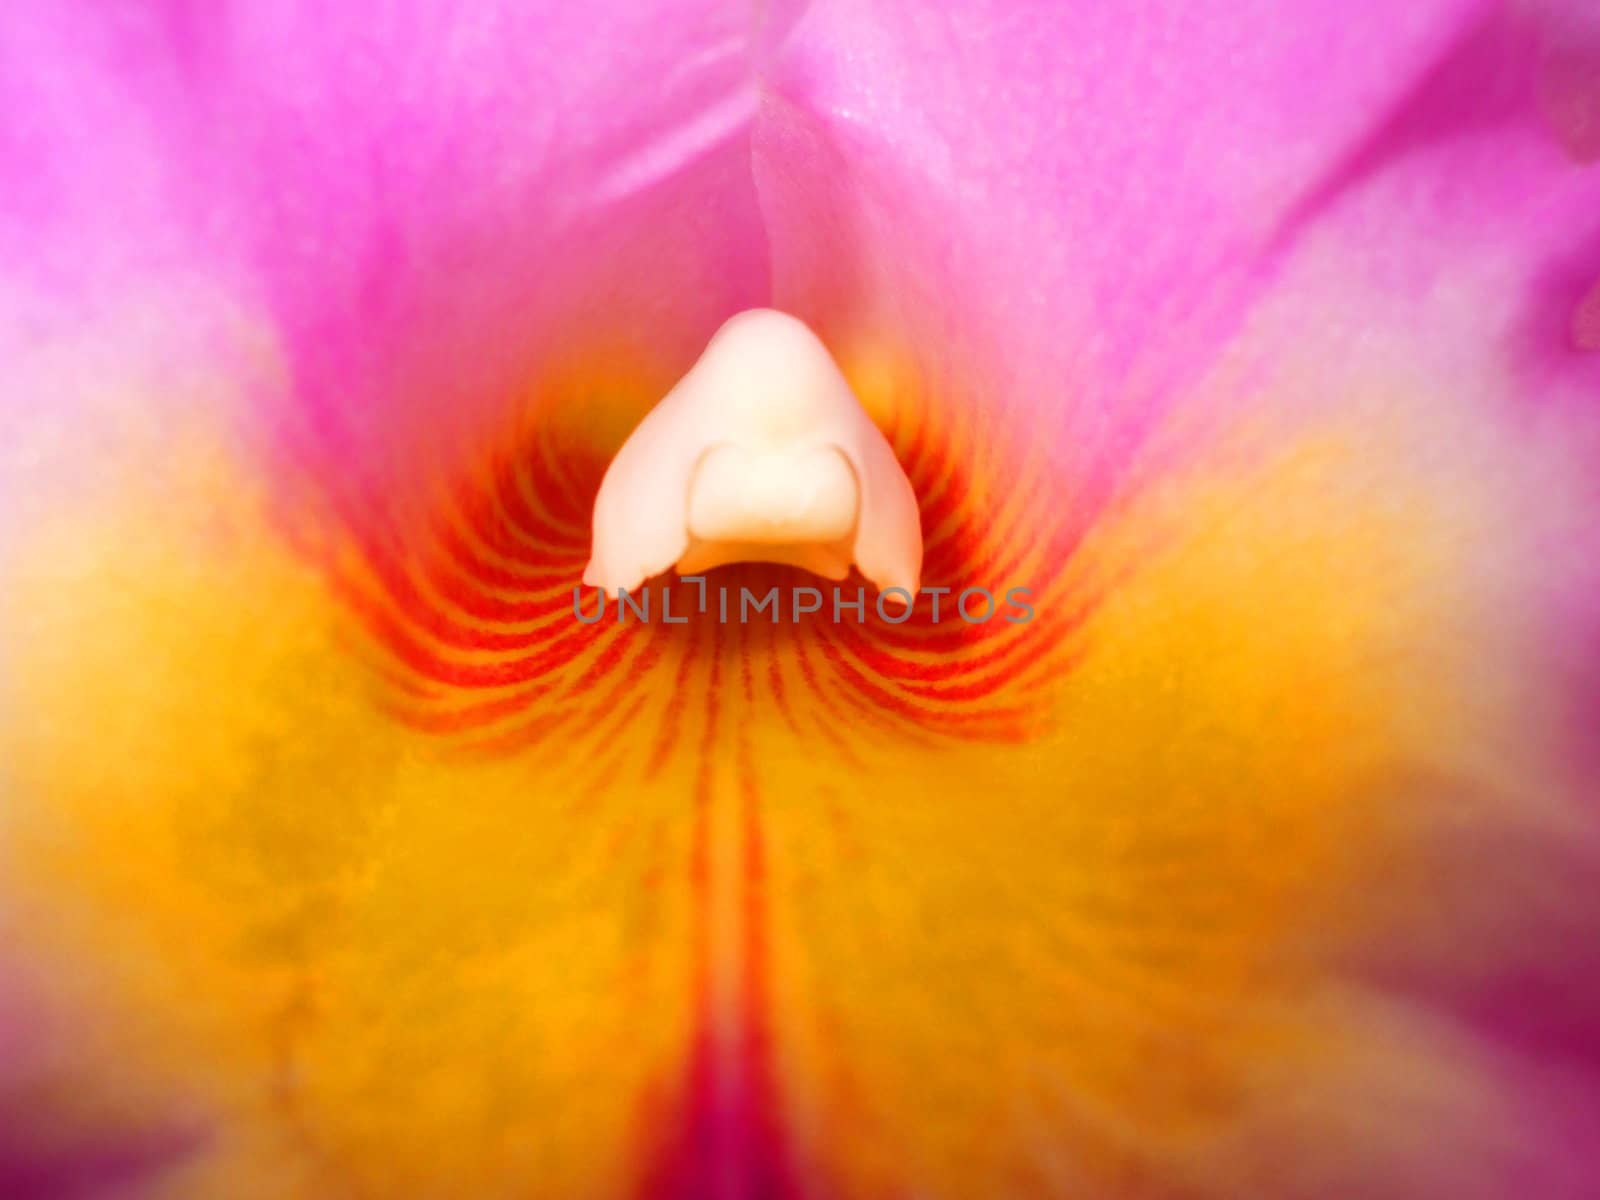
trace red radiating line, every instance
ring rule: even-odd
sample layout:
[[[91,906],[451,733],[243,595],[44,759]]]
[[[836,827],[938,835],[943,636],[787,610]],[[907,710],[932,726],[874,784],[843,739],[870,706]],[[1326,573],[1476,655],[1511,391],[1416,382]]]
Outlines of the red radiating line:
[[[717,797],[713,791],[712,762],[728,741],[720,733],[720,628],[713,642],[707,690],[707,723],[700,742],[690,861],[694,964],[691,983],[696,1026],[684,1077],[677,1090],[676,1128],[648,1166],[639,1193],[650,1200],[786,1200],[799,1194],[785,1142],[781,1101],[773,1063],[765,845],[747,732],[734,741],[738,794],[722,799],[739,803],[734,894],[720,899],[738,909],[741,921],[736,963],[730,964],[737,992],[730,1011],[717,1004],[718,964],[712,930],[718,901],[713,882],[713,818]]]
[[[393,528],[383,506],[338,488],[332,501],[347,527],[346,551],[323,550],[334,589],[392,665],[377,664],[399,701],[384,706],[413,728],[512,753],[562,731],[555,758],[575,753],[595,760],[647,710],[631,700],[649,681],[669,647],[683,655],[643,762],[644,778],[656,777],[680,746],[690,656],[703,652],[702,633],[716,622],[704,613],[685,630],[625,629],[612,621],[583,625],[566,620],[571,588],[586,555],[586,511],[602,472],[597,457],[573,450],[558,431],[537,430],[438,492],[439,504],[415,537]],[[783,630],[739,631],[736,666],[746,711],[768,703],[789,735],[816,733],[855,762],[851,747],[888,738],[927,747],[941,739],[1013,740],[1039,703],[1038,680],[1095,600],[1087,598],[1069,614],[1043,613],[1026,627],[1004,623],[998,612],[987,624],[962,624],[953,615],[960,582],[1034,557],[1045,561],[1052,580],[1081,537],[1086,520],[1077,512],[1068,531],[1023,504],[1007,504],[1001,525],[980,521],[968,504],[974,486],[948,438],[924,420],[894,430],[908,475],[916,481],[929,542],[924,578],[951,580],[940,624],[920,607],[905,624],[828,624],[822,619]],[[767,583],[762,567],[745,568],[730,578]],[[786,641],[795,648],[797,677],[779,659]],[[1044,584],[1030,579],[1036,602]]]

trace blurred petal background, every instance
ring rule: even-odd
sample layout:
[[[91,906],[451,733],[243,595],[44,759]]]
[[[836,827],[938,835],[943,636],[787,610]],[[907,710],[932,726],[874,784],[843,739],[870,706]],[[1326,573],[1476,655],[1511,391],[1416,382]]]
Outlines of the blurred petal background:
[[[1600,1186],[1600,182],[1600,17],[1557,0],[1001,2],[195,3],[20,0],[0,22],[0,1196],[1592,1197]],[[928,587],[1033,587],[1033,622],[880,621],[578,625],[570,598],[587,553],[589,506],[609,456],[730,315],[756,305],[794,312],[826,340],[920,494]],[[731,587],[808,582],[791,568],[734,566],[712,578]]]

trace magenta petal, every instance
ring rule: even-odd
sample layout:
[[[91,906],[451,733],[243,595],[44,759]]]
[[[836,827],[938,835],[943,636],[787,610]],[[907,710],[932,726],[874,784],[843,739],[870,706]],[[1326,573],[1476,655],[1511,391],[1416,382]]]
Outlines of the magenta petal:
[[[117,280],[196,272],[220,283],[248,322],[264,322],[287,372],[288,394],[262,396],[262,414],[303,452],[354,455],[348,466],[438,446],[529,385],[538,365],[579,342],[631,353],[659,376],[681,367],[728,312],[761,303],[768,293],[766,245],[749,179],[745,132],[756,102],[746,15],[722,5],[618,3],[610,5],[407,3],[384,10],[305,4],[232,6],[223,20],[178,3],[113,15],[94,5],[40,6],[7,24],[5,58],[23,65],[8,81],[7,209],[0,216],[0,245],[49,301],[109,293]]]
[[[1302,196],[1467,26],[1482,6],[1463,0],[1404,6],[1380,3],[1229,6],[1228,11],[1158,0],[1131,6],[987,4],[936,14],[915,3],[812,5],[775,67],[769,139],[756,158],[776,221],[780,300],[811,298],[828,263],[821,247],[858,213],[880,215],[863,247],[881,288],[894,289],[902,271],[960,268],[962,315],[1009,322],[1021,337],[1049,328],[1053,361],[1089,363],[1102,387],[1082,404],[1097,408],[1132,374],[1179,355],[1204,359],[1262,277],[1264,251]],[[824,153],[844,210],[819,226],[816,206],[793,208]],[[798,127],[809,127],[816,153],[799,154]],[[894,235],[894,221],[917,232],[918,243]]]

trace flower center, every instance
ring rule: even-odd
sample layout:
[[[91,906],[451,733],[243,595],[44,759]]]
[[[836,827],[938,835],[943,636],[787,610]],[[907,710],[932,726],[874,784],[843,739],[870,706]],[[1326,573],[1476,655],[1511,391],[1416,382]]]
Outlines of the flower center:
[[[917,593],[922,559],[922,532],[915,493],[885,438],[871,422],[823,344],[800,320],[773,310],[750,310],[731,319],[718,331],[697,363],[632,433],[605,473],[595,504],[591,555],[583,582],[610,591],[635,590],[648,578],[674,567],[683,575],[734,562],[785,562],[833,579],[845,577],[852,563],[878,588]]]

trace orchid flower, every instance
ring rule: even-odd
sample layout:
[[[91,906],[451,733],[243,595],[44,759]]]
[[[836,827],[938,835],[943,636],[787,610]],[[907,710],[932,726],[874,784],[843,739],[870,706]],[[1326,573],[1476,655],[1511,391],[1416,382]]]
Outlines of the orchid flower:
[[[1600,21],[1576,0],[1050,1],[354,3],[18,0],[0,23],[0,1195],[42,1197],[1573,1197],[1600,1189],[1600,770]],[[595,590],[644,586],[674,619],[579,608]],[[1019,590],[1021,618],[951,619],[962,592]],[[774,310],[790,346],[714,334],[747,310]],[[780,590],[773,610],[723,620],[707,593]]]

